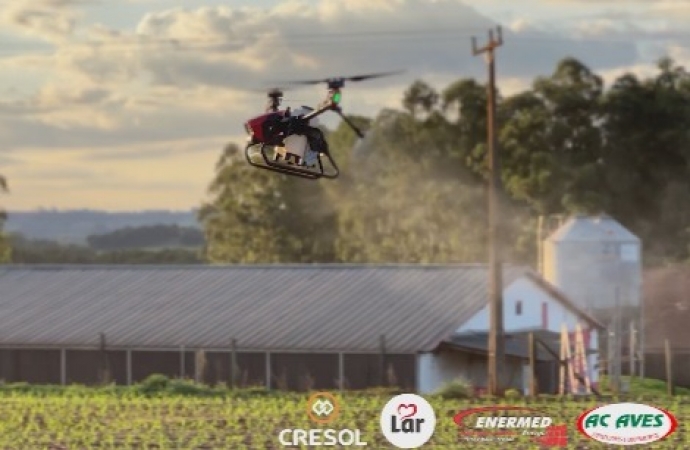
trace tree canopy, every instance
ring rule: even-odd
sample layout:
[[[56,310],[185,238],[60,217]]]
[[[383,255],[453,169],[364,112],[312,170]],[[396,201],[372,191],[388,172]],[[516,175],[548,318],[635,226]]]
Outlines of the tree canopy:
[[[11,261],[11,247],[8,239],[4,232],[4,226],[7,216],[6,211],[0,208],[0,263],[6,263]],[[4,176],[0,174],[0,193],[7,193],[9,189],[8,185],[7,180]]]
[[[230,144],[224,151],[210,189],[211,199],[199,215],[205,227],[207,260],[214,262],[478,262],[486,260],[486,85],[472,79],[458,79],[440,91],[418,79],[402,94],[401,110],[383,110],[374,118],[350,117],[369,133],[360,143],[345,124],[327,133],[332,150],[343,170],[340,180],[316,183],[252,169],[242,161],[240,148]],[[647,261],[688,260],[690,249],[690,74],[670,59],[660,60],[657,75],[643,79],[631,73],[622,75],[607,89],[601,77],[579,60],[564,58],[550,75],[536,78],[529,89],[509,96],[499,95],[497,116],[502,192],[501,232],[506,260],[532,263],[535,256],[536,219],[539,215],[608,213],[643,240]]]
[[[37,239],[28,239],[20,234],[13,233],[8,238],[12,248],[12,255],[11,262],[18,264],[202,264],[204,260],[199,249],[181,248],[159,248],[155,249],[145,248],[116,248],[105,250],[99,250],[83,245],[65,244],[49,240]]]
[[[203,232],[197,228],[172,225],[159,224],[150,226],[132,227],[127,227],[107,233],[90,235],[86,240],[90,248],[97,250],[114,250],[139,249],[193,247],[202,247],[204,243]]]

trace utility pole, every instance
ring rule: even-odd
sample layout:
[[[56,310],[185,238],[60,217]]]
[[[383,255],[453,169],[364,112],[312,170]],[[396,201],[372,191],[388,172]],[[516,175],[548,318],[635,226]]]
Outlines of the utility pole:
[[[489,263],[489,288],[490,322],[488,368],[488,395],[497,395],[501,393],[501,387],[500,378],[504,372],[504,341],[502,281],[502,264],[499,246],[498,226],[499,220],[498,201],[497,197],[500,180],[495,123],[496,109],[495,65],[495,49],[503,44],[501,27],[497,27],[497,40],[493,30],[489,30],[489,42],[482,48],[477,47],[476,38],[472,38],[473,56],[485,54],[489,73],[489,81],[487,89],[487,116],[489,179],[488,211],[489,221],[488,231]]]
[[[635,376],[636,368],[636,331],[634,321],[630,319],[629,326],[629,352],[628,350],[629,358],[629,375],[631,380]]]

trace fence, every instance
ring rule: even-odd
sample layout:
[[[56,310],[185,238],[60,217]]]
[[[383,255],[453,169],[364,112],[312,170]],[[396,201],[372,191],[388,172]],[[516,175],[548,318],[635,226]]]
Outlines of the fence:
[[[361,389],[378,386],[391,386],[414,389],[416,385],[416,356],[411,354],[349,353],[313,353],[244,351],[231,349],[143,349],[127,348],[100,350],[76,349],[18,349],[6,348],[0,350],[0,378],[6,382],[27,382],[33,384],[77,384],[93,385],[111,382],[122,385],[130,385],[141,381],[151,374],[162,374],[169,377],[190,378],[211,385],[222,383],[236,387],[264,386],[270,389],[292,390],[299,391],[313,389]]]
[[[677,387],[690,388],[690,352],[680,353],[677,352],[672,354],[671,359],[672,375],[671,379],[673,387]],[[668,382],[666,357],[664,353],[645,353],[645,377],[662,380]]]
[[[676,387],[690,388],[690,349],[684,348],[673,348],[670,341],[666,340],[664,349],[646,349],[644,353],[644,364],[639,357],[639,353],[631,355],[630,346],[623,347],[620,351],[620,374],[626,376],[641,377],[663,381],[667,384],[667,390],[669,394],[673,393]],[[600,363],[601,368],[608,367],[608,362],[604,357]]]

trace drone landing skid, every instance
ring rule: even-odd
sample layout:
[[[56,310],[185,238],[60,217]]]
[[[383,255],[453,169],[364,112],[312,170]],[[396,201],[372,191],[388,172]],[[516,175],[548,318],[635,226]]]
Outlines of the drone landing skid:
[[[274,146],[270,146],[265,144],[256,144],[248,143],[245,152],[246,158],[249,164],[255,167],[273,171],[275,172],[306,179],[315,180],[322,178],[333,179],[337,178],[339,174],[339,170],[334,160],[328,154],[319,154],[316,164],[310,167],[303,166],[289,162],[289,157],[293,156],[297,159],[297,155],[286,154],[276,150]],[[322,156],[325,156],[334,170],[329,172],[325,171]],[[257,157],[257,153],[260,153],[260,157]]]

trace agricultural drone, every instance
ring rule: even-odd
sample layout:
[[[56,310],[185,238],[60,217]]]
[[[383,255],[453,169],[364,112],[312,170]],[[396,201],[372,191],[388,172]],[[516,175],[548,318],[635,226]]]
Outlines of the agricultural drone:
[[[249,135],[245,153],[248,163],[255,167],[312,180],[323,178],[334,179],[339,176],[339,169],[328,149],[328,144],[318,128],[317,116],[329,111],[334,111],[349,125],[359,138],[365,137],[362,131],[344,115],[340,106],[344,86],[346,81],[356,82],[374,78],[392,75],[401,72],[387,72],[363,75],[291,82],[290,84],[311,85],[323,83],[327,85],[327,97],[316,109],[306,106],[302,106],[291,111],[289,107],[281,110],[280,108],[283,97],[283,88],[273,88],[267,91],[268,102],[264,113],[245,122],[245,130]],[[331,166],[331,170],[324,170],[324,159]]]

